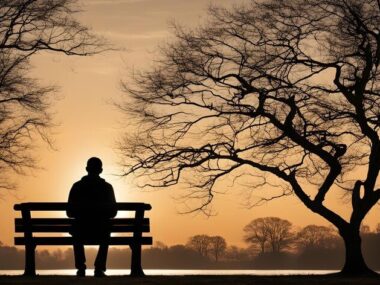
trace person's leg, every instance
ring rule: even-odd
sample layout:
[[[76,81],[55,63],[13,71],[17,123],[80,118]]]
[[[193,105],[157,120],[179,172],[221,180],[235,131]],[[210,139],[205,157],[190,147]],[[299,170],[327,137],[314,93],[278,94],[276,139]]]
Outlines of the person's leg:
[[[106,271],[106,264],[108,251],[110,235],[110,233],[108,230],[100,234],[99,239],[99,247],[97,255],[95,261],[94,265],[95,267],[95,276],[100,277],[107,276],[103,273]]]
[[[95,271],[100,271],[105,272],[106,270],[106,265],[108,250],[109,244],[108,246],[108,241],[103,241],[99,246],[98,252],[96,258],[94,266],[95,266]]]
[[[86,268],[86,263],[85,252],[83,243],[76,241],[73,246],[74,250],[75,263],[75,267],[79,270],[83,270],[83,272]]]
[[[74,252],[75,266],[78,271],[77,272],[77,276],[85,276],[86,264],[85,252],[83,240],[83,224],[81,223],[77,220],[75,220],[73,224],[73,227],[71,232],[69,233],[72,235],[73,239],[73,248]]]

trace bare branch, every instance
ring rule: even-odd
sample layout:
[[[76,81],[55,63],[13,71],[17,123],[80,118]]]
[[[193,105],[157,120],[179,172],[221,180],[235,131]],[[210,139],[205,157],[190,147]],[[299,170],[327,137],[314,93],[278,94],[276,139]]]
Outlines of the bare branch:
[[[13,188],[13,184],[9,182],[8,172],[12,171],[24,175],[25,169],[37,167],[33,151],[34,144],[36,139],[41,139],[52,147],[52,143],[49,131],[53,125],[49,108],[53,100],[58,87],[52,86],[41,86],[37,80],[29,76],[30,65],[29,60],[35,54],[42,51],[48,51],[66,54],[83,56],[96,54],[107,49],[109,45],[101,38],[96,36],[85,26],[80,23],[74,18],[74,14],[79,11],[75,0],[20,0],[8,1],[0,0],[0,169],[2,173],[0,180],[0,188]]]
[[[256,182],[240,184],[250,186],[252,191],[268,186],[267,181],[276,178],[283,191],[273,191],[271,196],[263,197],[260,203],[292,194],[296,195],[309,209],[322,216],[343,231],[349,229],[357,232],[364,217],[379,199],[376,183],[380,168],[380,92],[378,64],[380,59],[380,12],[377,1],[347,0],[343,1],[323,0],[291,1],[270,0],[266,1],[251,1],[234,9],[210,7],[208,22],[193,30],[174,25],[176,40],[162,49],[162,57],[154,69],[136,74],[132,83],[123,82],[123,89],[128,96],[126,103],[121,105],[122,110],[141,124],[137,137],[127,136],[121,144],[125,175],[134,174],[141,179],[142,186],[165,187],[187,180],[194,191],[186,197],[201,200],[194,208],[204,210],[213,199],[221,179],[247,178],[247,173],[255,173]],[[346,190],[353,207],[350,219],[346,220],[324,204],[336,185]],[[359,181],[365,195],[358,197],[356,189]],[[357,179],[348,178],[358,172],[366,174]]]

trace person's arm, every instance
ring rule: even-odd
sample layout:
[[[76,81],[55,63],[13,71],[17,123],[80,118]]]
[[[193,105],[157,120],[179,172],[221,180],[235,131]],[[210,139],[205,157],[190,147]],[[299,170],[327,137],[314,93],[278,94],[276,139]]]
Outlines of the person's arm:
[[[77,216],[76,206],[77,194],[77,188],[75,184],[74,184],[71,189],[69,195],[67,208],[66,213],[68,217],[73,218]]]
[[[109,185],[108,191],[107,204],[108,205],[107,210],[107,215],[110,219],[111,218],[115,217],[117,213],[117,209],[116,200],[114,192],[112,185]]]

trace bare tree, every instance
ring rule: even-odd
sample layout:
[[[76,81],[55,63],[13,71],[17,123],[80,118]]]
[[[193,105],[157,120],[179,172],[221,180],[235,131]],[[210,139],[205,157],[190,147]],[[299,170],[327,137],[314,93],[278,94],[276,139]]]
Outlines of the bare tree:
[[[337,235],[333,229],[329,227],[316,225],[309,225],[301,229],[297,234],[296,241],[298,245],[302,250],[309,249],[327,249],[335,246],[336,244]]]
[[[35,54],[42,51],[48,51],[70,55],[78,55],[82,56],[95,54],[107,48],[105,41],[91,33],[89,29],[74,19],[74,15],[78,10],[75,0],[14,0],[10,1],[0,0],[0,134],[0,170],[2,174],[0,178],[0,187],[7,188],[12,187],[5,174],[9,169],[21,174],[26,167],[31,167],[35,165],[32,153],[33,140],[39,137],[50,143],[48,134],[48,130],[51,125],[51,117],[48,111],[56,88],[52,86],[41,86],[37,80],[29,76],[30,70],[30,58]]]
[[[337,228],[345,243],[346,257],[342,273],[356,275],[373,273],[364,261],[361,250],[360,226],[364,218],[380,198],[377,180],[380,168],[380,91],[378,66],[380,59],[380,2],[375,0],[268,0],[252,2],[233,9],[210,8],[209,23],[192,30],[176,27],[175,41],[163,48],[162,57],[155,68],[136,75],[134,84],[123,83],[129,100],[122,107],[127,113],[141,119],[142,124],[136,137],[128,136],[120,147],[124,157],[125,174],[135,173],[146,186],[167,187],[188,180],[192,190],[188,196],[202,202],[197,208],[203,211],[212,200],[221,177],[245,178],[244,182],[250,181],[250,191],[273,181],[284,189],[260,200],[265,201],[293,194],[310,210],[320,215]],[[347,206],[350,216],[347,220],[324,202],[326,198],[334,197],[328,193],[341,190],[352,202]],[[248,174],[254,174],[250,180]]]
[[[259,218],[252,221],[244,228],[245,234],[245,241],[252,243],[259,243],[262,253],[264,253],[266,247],[269,247],[272,253],[280,253],[284,249],[289,247],[293,241],[292,225],[289,221],[275,217],[266,217],[262,218]]]
[[[211,239],[208,235],[195,235],[190,238],[187,244],[187,246],[193,249],[198,252],[201,256],[208,257],[209,249],[210,249]]]
[[[251,244],[255,246],[258,245],[261,253],[265,253],[266,245],[268,241],[268,238],[266,226],[266,222],[264,218],[257,218],[244,227],[244,230],[245,234],[244,239],[246,242]]]
[[[227,247],[227,245],[226,241],[223,237],[219,236],[214,236],[210,237],[210,244],[209,251],[212,255],[214,258],[217,263],[220,257],[225,251]]]

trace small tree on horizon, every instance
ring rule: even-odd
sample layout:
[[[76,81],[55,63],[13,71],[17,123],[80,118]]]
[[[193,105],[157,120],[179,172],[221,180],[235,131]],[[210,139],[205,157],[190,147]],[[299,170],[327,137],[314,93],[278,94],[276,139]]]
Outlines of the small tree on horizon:
[[[195,235],[189,238],[189,239],[187,243],[187,247],[194,249],[197,252],[202,256],[204,257],[208,257],[209,252],[210,248],[211,240],[209,236],[204,234],[200,234],[202,235]]]
[[[367,234],[371,232],[370,226],[365,224],[362,224],[360,228],[360,233],[363,234]]]
[[[297,233],[296,238],[296,242],[298,246],[301,250],[313,250],[327,249],[336,247],[336,240],[338,237],[336,232],[332,228],[324,226],[319,225],[315,225],[311,224],[313,225],[308,225],[303,228]]]
[[[244,241],[251,244],[256,247],[257,246],[259,247],[260,251],[261,254],[265,253],[266,245],[268,241],[267,228],[266,229],[265,219],[263,218],[257,218],[244,227],[243,231],[245,232],[244,239]]]
[[[375,274],[368,267],[362,255],[360,229],[363,220],[380,199],[380,189],[377,181],[380,168],[380,76],[378,68],[380,60],[380,2],[375,0],[267,0],[255,1],[230,9],[212,7],[206,24],[193,30],[175,26],[175,41],[162,48],[162,57],[152,69],[136,75],[133,84],[124,83],[123,87],[128,97],[121,109],[141,123],[137,134],[127,136],[120,147],[124,159],[125,175],[132,174],[142,178],[142,186],[167,187],[186,181],[192,190],[187,197],[201,202],[193,210],[205,210],[212,201],[220,180],[225,177],[234,181],[242,179],[252,192],[265,185],[279,185],[265,190],[271,194],[258,202],[268,201],[293,194],[311,211],[321,216],[336,227],[345,244],[345,263],[341,272],[347,275]],[[351,202],[346,207],[350,214],[347,219],[325,202],[338,190],[344,192]]]
[[[272,253],[281,253],[285,249],[290,247],[294,240],[294,235],[292,231],[292,224],[287,220],[282,219],[277,217],[265,217],[261,218],[258,218],[252,221],[246,226],[244,227],[245,235],[245,241],[249,243],[255,244],[259,244],[261,249],[261,253],[265,253],[265,248],[270,248]]]
[[[227,245],[226,241],[223,237],[219,236],[211,236],[210,239],[210,248],[209,250],[213,257],[216,263],[217,262],[218,262],[220,258],[224,253],[227,247]]]

